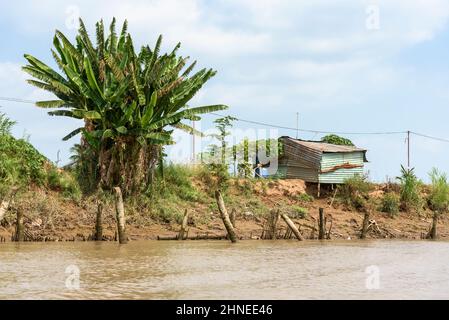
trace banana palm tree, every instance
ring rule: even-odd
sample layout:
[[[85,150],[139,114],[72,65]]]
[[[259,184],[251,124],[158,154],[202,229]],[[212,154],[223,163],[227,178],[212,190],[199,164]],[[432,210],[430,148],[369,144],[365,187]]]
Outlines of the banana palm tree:
[[[170,53],[160,54],[162,35],[158,38],[154,48],[143,46],[137,54],[125,20],[120,34],[116,34],[116,21],[114,17],[109,28],[109,33],[106,37],[103,21],[96,22],[96,44],[92,42],[81,18],[79,30],[75,43],[70,42],[64,34],[57,30],[54,37],[52,53],[60,72],[54,70],[41,61],[30,55],[24,55],[29,64],[22,69],[34,78],[27,81],[31,84],[54,94],[58,99],[36,102],[37,107],[55,109],[48,113],[53,116],[63,116],[84,120],[84,125],[65,136],[62,140],[67,140],[79,134],[82,135],[81,146],[94,151],[100,186],[109,188],[120,184],[125,194],[137,191],[150,182],[162,145],[172,144],[172,131],[176,128],[195,134],[201,134],[183,122],[183,120],[199,120],[201,114],[226,109],[225,105],[212,105],[189,108],[187,104],[209,79],[217,73],[211,69],[203,69],[190,76],[197,62],[187,65],[188,57],[178,56],[179,42]]]

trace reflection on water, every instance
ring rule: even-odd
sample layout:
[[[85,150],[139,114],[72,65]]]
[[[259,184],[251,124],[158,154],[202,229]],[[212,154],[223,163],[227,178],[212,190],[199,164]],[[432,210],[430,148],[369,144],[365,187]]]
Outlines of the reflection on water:
[[[407,241],[341,242],[243,241],[235,245],[222,241],[202,241],[166,242],[148,241],[144,242],[132,242],[124,246],[113,243],[50,243],[0,244],[0,299],[238,299],[413,299],[430,298],[449,299],[449,242]],[[379,289],[367,289],[367,277],[373,276],[371,270],[378,271]],[[76,279],[76,266],[79,270],[79,289],[74,289],[72,280]],[[66,267],[74,265],[75,269]],[[367,270],[370,265],[375,267]]]

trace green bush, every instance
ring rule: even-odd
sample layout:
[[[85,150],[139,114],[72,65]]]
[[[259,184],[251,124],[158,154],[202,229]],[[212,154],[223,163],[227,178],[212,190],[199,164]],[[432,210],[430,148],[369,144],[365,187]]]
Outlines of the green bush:
[[[382,199],[381,200],[380,211],[383,212],[387,213],[392,217],[393,217],[399,213],[400,200],[399,196],[395,194],[390,192],[391,193],[385,193]]]
[[[0,137],[0,179],[3,183],[1,184],[16,185],[28,185],[32,184],[43,185],[45,181],[46,174],[45,169],[45,164],[49,162],[45,157],[38,152],[30,143],[22,139],[17,139],[7,134],[2,134]]]
[[[308,214],[308,210],[305,208],[297,206],[292,206],[292,212],[291,217],[294,218],[298,219],[302,219],[306,218]]]
[[[209,189],[211,193],[218,189],[225,192],[229,188],[230,184],[230,176],[227,165],[224,165],[220,163],[212,163],[210,164],[203,164],[196,169],[196,174],[204,183]]]
[[[297,201],[304,203],[309,203],[314,201],[314,197],[306,193],[302,193],[297,196]]]
[[[446,174],[440,172],[435,168],[429,173],[431,180],[431,186],[430,193],[428,197],[430,206],[430,209],[438,213],[442,213],[447,211],[449,206],[449,185]]]
[[[329,134],[331,135],[327,135],[322,138],[321,141],[324,142],[337,145],[341,145],[354,146],[354,145],[351,140],[339,136],[334,134]]]
[[[52,190],[60,192],[65,196],[71,198],[78,201],[81,196],[81,190],[76,180],[69,172],[60,171],[55,167],[53,167],[48,170],[47,177],[47,187]]]
[[[401,166],[401,176],[397,177],[400,183],[400,195],[401,209],[409,212],[413,210],[418,211],[422,208],[422,199],[420,195],[422,184],[416,176],[414,172],[414,168],[410,169],[407,169]]]
[[[4,113],[0,112],[0,135],[10,135],[12,127],[15,125],[15,122],[9,119]]]
[[[357,210],[362,210],[366,209],[368,194],[372,189],[372,184],[368,180],[367,175],[353,175],[355,176],[345,179],[344,183],[338,187],[338,193],[340,201],[345,205],[349,207],[353,208]]]

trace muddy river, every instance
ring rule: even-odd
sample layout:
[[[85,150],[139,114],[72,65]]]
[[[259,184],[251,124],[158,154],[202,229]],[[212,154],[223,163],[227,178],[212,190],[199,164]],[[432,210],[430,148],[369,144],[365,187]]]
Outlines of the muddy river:
[[[409,241],[349,241],[343,242],[243,241],[233,245],[224,241],[195,241],[175,242],[142,241],[120,246],[115,243],[6,243],[0,244],[0,299],[378,299],[449,299],[449,242]]]

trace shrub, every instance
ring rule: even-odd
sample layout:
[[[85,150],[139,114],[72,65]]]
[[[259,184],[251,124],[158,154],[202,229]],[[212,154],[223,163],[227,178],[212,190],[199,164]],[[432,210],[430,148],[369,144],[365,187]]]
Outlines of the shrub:
[[[9,135],[11,131],[11,129],[15,124],[15,122],[6,117],[6,116],[4,113],[0,112],[0,135]]]
[[[435,168],[433,168],[429,175],[431,179],[431,186],[430,193],[428,197],[430,208],[434,211],[438,213],[442,213],[448,210],[449,202],[449,185],[446,174],[440,172]]]
[[[159,198],[166,199],[173,197],[188,201],[198,201],[199,197],[198,190],[192,185],[192,181],[193,172],[191,167],[184,165],[174,164],[170,164],[165,167],[164,166],[163,177],[159,172],[153,185],[150,190],[150,196],[153,197],[158,196]]]
[[[292,218],[302,219],[306,218],[308,214],[308,210],[305,208],[297,206],[292,206],[292,215],[291,213]]]
[[[422,184],[416,176],[414,172],[414,168],[410,169],[407,169],[401,166],[401,176],[396,178],[400,181],[400,196],[401,208],[406,211],[410,211],[412,210],[419,211],[422,207],[422,200],[420,194],[420,190]]]
[[[354,145],[351,140],[339,136],[334,134],[329,134],[331,135],[327,135],[322,138],[321,141],[324,142],[337,145],[341,145],[354,146]]]
[[[385,193],[381,201],[380,211],[383,212],[387,213],[392,217],[393,217],[399,213],[400,200],[398,195],[395,194],[390,192],[391,193]]]
[[[49,162],[45,157],[38,152],[30,143],[22,139],[17,139],[7,134],[0,134],[0,179],[2,183],[10,186],[15,185],[28,185],[33,183],[41,186],[45,181],[46,174],[45,169],[45,164]]]
[[[76,180],[70,173],[58,170],[55,166],[49,169],[47,176],[47,186],[52,190],[62,192],[63,196],[69,197],[75,200],[79,200],[81,196],[81,190]]]
[[[210,189],[211,193],[218,189],[225,191],[229,188],[229,184],[230,176],[228,170],[228,166],[220,163],[213,163],[205,165],[201,165],[197,175],[206,185]]]
[[[304,203],[309,203],[314,201],[314,197],[306,193],[302,193],[297,196],[297,201]]]
[[[366,175],[353,175],[355,176],[345,179],[344,183],[338,187],[338,191],[339,197],[343,204],[349,207],[351,207],[357,210],[362,210],[366,208],[366,201],[368,198],[368,193],[372,190],[372,186],[368,179]]]

